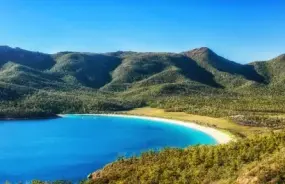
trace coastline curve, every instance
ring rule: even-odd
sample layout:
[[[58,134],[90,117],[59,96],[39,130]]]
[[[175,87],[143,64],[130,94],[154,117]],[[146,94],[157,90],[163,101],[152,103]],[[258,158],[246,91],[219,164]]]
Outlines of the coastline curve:
[[[132,115],[116,114],[58,114],[58,116],[63,117],[65,117],[69,115],[73,115],[77,116],[81,115],[86,116],[108,116],[113,117],[128,118],[132,118],[148,120],[155,121],[162,123],[174,124],[175,125],[183,126],[187,128],[189,128],[205,133],[213,138],[217,141],[217,144],[225,144],[230,142],[233,141],[233,137],[230,135],[217,129],[210,127],[203,126],[192,122],[188,122],[172,119],[161,118],[157,117],[145,116]]]

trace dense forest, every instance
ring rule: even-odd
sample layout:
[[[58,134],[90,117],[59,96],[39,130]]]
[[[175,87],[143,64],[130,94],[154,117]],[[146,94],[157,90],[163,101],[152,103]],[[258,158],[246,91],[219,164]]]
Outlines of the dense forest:
[[[285,54],[281,55],[268,61],[257,61],[247,64],[240,64],[222,57],[205,47],[179,53],[150,53],[128,52],[93,53],[63,52],[52,54],[28,51],[23,49],[0,46],[0,118],[44,118],[53,117],[61,113],[98,113],[105,112],[118,113],[140,107],[153,107],[163,109],[170,112],[180,112],[228,119],[242,126],[263,127],[275,132],[285,129]],[[139,158],[121,159],[93,175],[96,179],[85,182],[94,183],[147,183],[196,183],[281,183],[285,181],[284,170],[285,166],[283,153],[285,148],[284,143],[284,133],[279,132],[268,135],[259,135],[252,138],[248,138],[226,145],[214,146],[198,146],[189,148],[185,150],[175,149],[167,149],[159,153],[149,152],[145,153]]]

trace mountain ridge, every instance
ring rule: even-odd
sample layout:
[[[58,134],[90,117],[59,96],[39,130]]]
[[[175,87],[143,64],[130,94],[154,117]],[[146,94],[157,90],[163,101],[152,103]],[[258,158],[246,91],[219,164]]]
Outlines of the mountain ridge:
[[[110,55],[108,54],[115,55],[119,56],[118,55],[126,53],[131,54],[150,53],[165,53],[180,54],[184,54],[188,52],[201,51],[214,53],[214,54],[218,55],[218,54],[214,52],[211,48],[203,46],[204,47],[199,47],[191,49],[186,51],[178,52],[141,52],[128,50],[126,51],[120,50],[108,52],[93,52],[87,51],[89,52],[79,51],[71,51],[67,50],[63,51],[59,51],[54,53],[48,53],[39,51],[31,50],[24,49],[20,47],[13,47],[6,45],[0,45],[0,52],[2,52],[4,50],[19,50],[31,52],[35,53],[39,53],[49,55],[65,54],[70,53],[74,53],[93,54],[103,54]],[[275,57],[267,60],[261,60],[253,61],[246,63],[242,64],[244,65],[249,64],[255,62],[265,61],[269,61],[277,58],[281,58],[284,59],[285,57],[285,52],[283,53],[281,53]],[[241,63],[237,62],[235,63],[239,63],[239,64]]]
[[[198,48],[179,53],[161,52],[142,52],[122,51],[102,53],[80,52],[76,52],[66,51],[53,54],[49,54],[27,50],[19,48],[14,48],[7,46],[0,46],[0,77],[3,72],[2,69],[8,62],[11,62],[23,67],[27,67],[32,70],[25,69],[24,71],[16,70],[5,75],[0,78],[0,82],[7,82],[13,74],[16,82],[20,80],[15,77],[19,71],[23,77],[24,72],[26,77],[21,79],[23,87],[35,87],[39,89],[43,87],[49,87],[44,76],[49,76],[67,88],[72,88],[76,86],[80,88],[88,88],[106,91],[115,91],[120,92],[143,87],[158,86],[164,84],[172,84],[192,86],[203,85],[213,88],[219,88],[229,90],[244,88],[249,91],[252,85],[259,87],[270,86],[280,86],[285,80],[285,73],[282,71],[285,66],[285,53],[275,58],[268,61],[254,62],[246,64],[242,64],[232,61],[220,56],[209,48],[205,47]],[[37,80],[33,79],[36,82],[31,86],[27,85],[32,77],[29,78],[31,71],[37,73]],[[50,81],[50,88],[53,88],[53,81]],[[19,84],[12,81],[11,84]]]

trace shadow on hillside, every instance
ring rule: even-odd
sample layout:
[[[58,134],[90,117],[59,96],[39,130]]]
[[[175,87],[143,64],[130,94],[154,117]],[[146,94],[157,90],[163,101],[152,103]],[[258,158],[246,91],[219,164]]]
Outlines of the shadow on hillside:
[[[198,65],[195,61],[190,58],[183,56],[178,56],[180,57],[175,57],[171,58],[172,63],[181,70],[181,73],[186,77],[191,80],[199,82],[210,86],[219,88],[223,88],[223,86],[217,83],[214,79],[214,75]]]
[[[121,63],[121,60],[118,58],[101,54],[77,53],[70,53],[63,55],[57,60],[57,64],[52,68],[52,72],[61,74],[67,76],[71,76],[75,77],[78,82],[84,86],[95,88],[99,88],[105,85],[110,82],[112,78],[110,73]]]
[[[234,75],[241,75],[248,80],[254,81],[262,83],[265,83],[265,78],[256,72],[256,71],[253,66],[249,65],[243,65],[226,59],[213,53],[209,53],[208,56],[208,61],[210,61],[209,64],[213,65],[211,66],[222,72],[226,72],[231,74]]]
[[[241,72],[241,73],[246,79],[251,80],[262,83],[267,83],[265,79],[262,75],[258,74],[254,67],[255,66],[249,65],[245,65],[243,66],[244,68]]]
[[[23,49],[17,48],[4,47],[0,47],[0,66],[3,65],[8,62],[11,61],[15,63],[30,67],[36,69],[44,70],[49,69],[56,63],[50,55],[37,52],[28,51]]]

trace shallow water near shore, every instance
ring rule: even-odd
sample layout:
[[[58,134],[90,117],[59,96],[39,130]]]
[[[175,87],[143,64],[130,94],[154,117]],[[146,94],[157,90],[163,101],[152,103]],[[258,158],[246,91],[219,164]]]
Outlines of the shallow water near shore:
[[[148,119],[106,116],[65,115],[63,118],[39,120],[14,120],[0,121],[0,184],[7,180],[12,182],[29,181],[33,179],[50,180],[64,179],[74,181],[85,179],[88,174],[96,170],[101,168],[106,164],[115,160],[120,156],[126,156],[137,155],[144,151],[151,149],[158,150],[167,147],[172,147],[183,148],[191,145],[202,144],[217,144],[216,140],[211,136],[197,130],[178,125],[160,122]]]

